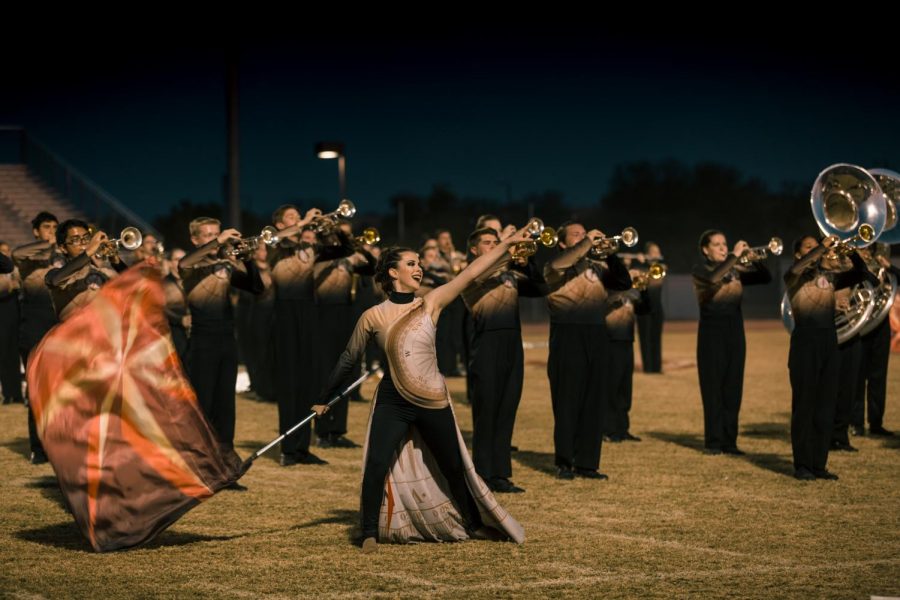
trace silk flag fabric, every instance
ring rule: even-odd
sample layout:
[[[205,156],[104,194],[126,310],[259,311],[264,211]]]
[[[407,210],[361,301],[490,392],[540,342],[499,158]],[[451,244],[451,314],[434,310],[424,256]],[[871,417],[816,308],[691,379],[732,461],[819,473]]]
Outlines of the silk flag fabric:
[[[221,447],[204,417],[175,352],[163,311],[164,295],[158,270],[143,262],[108,282],[93,300],[48,333],[30,357],[27,374],[29,395],[39,434],[75,522],[98,553],[135,546],[147,542],[203,500],[240,478],[240,459],[232,450]]]

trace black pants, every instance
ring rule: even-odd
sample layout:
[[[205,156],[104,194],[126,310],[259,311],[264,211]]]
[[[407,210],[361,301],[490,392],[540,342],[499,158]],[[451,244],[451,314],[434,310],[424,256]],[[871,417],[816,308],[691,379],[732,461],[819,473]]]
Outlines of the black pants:
[[[323,383],[327,380],[350,339],[356,324],[354,318],[354,309],[352,305],[318,304],[318,326],[321,334],[317,336],[317,351],[319,355],[319,381]],[[344,435],[347,431],[348,403],[343,401],[338,403],[321,418],[316,420],[316,434],[320,437]],[[315,388],[316,395],[320,392],[319,388],[322,384]]]
[[[795,469],[804,468],[811,470],[825,469],[833,427],[839,377],[840,360],[835,329],[822,329],[802,328],[792,331],[788,364],[792,389],[791,437]]]
[[[206,333],[195,329],[191,338],[188,360],[190,379],[196,392],[199,404],[222,444],[233,449],[235,427],[235,386],[237,374],[238,360],[237,346],[233,332]]]
[[[882,427],[886,404],[887,375],[890,352],[891,333],[889,319],[885,318],[883,322],[874,330],[862,337],[861,372],[851,411],[851,423],[856,426],[862,428],[864,424],[866,407],[868,409],[868,422],[871,427]]]
[[[637,324],[639,336],[643,373],[660,373],[662,370],[661,343],[664,315],[661,309],[642,315],[637,315]]]
[[[170,329],[172,341],[178,356],[186,373],[188,372],[187,362],[187,358],[189,343],[189,338],[186,330],[183,326],[170,324]]]
[[[275,304],[275,353],[276,375],[275,381],[279,415],[279,432],[283,433],[310,413],[312,405],[317,401],[320,387],[320,369],[316,344],[318,337],[316,322],[316,305],[310,300],[296,300],[278,299]],[[305,427],[281,443],[281,452],[286,455],[306,455],[309,451],[311,435],[310,427]]]
[[[554,418],[555,461],[558,466],[594,470],[599,468],[602,445],[603,420],[608,401],[608,363],[609,343],[606,325],[551,323],[548,365],[548,373]]]
[[[630,426],[629,414],[632,404],[632,385],[634,365],[633,341],[611,340],[609,350],[609,372],[610,392],[607,415],[604,421],[606,434],[621,437],[628,433]]]
[[[511,477],[511,460],[510,449],[517,408],[521,398],[524,370],[521,331],[517,329],[480,332],[473,341],[471,363],[473,395],[471,402],[473,421],[473,459],[476,471],[483,479],[506,478]]]
[[[276,400],[274,377],[276,371],[275,362],[274,320],[274,306],[272,302],[254,299],[251,315],[249,335],[249,344],[254,358],[246,363],[251,383],[251,387],[260,399],[268,401]]]
[[[456,424],[450,407],[439,409],[429,409],[416,406],[404,399],[389,382],[383,381],[380,387],[372,418],[361,496],[362,511],[361,522],[363,537],[377,537],[379,514],[383,499],[385,481],[391,466],[393,455],[406,440],[410,425],[415,425],[436,460],[437,464],[449,487],[450,494],[462,516],[471,528],[478,528],[481,524],[480,515],[466,483],[463,463],[458,441]]]
[[[738,317],[717,319],[700,319],[698,333],[697,358],[699,381],[704,413],[704,433],[705,447],[709,449],[735,449],[738,432],[739,413],[741,405],[746,348],[742,318]]]
[[[17,296],[13,295],[0,300],[0,385],[4,399],[8,402],[22,402],[22,381],[20,367],[19,342],[19,308]]]
[[[40,314],[29,314],[27,307],[23,307],[19,335],[19,350],[22,363],[27,372],[29,354],[39,343],[50,329],[57,323],[55,313],[40,310]],[[36,423],[31,409],[27,411],[30,451],[39,454],[44,454],[44,449],[37,433]]]
[[[849,444],[848,430],[850,423],[851,407],[857,392],[861,364],[862,350],[862,343],[859,336],[854,336],[851,340],[839,346],[839,360],[840,366],[834,424],[831,441],[842,444]]]

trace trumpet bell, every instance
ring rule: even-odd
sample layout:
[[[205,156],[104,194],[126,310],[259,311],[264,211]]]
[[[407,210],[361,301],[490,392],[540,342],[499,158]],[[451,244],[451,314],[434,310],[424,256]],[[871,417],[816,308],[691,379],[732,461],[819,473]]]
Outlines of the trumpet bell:
[[[542,233],[545,229],[544,222],[538,218],[534,218],[529,221],[526,231],[534,238],[538,238]]]
[[[636,229],[632,227],[626,227],[621,234],[621,240],[623,244],[627,247],[633,247],[638,243],[639,237],[638,233]]]
[[[773,237],[770,241],[767,246],[769,252],[774,255],[779,257],[782,253],[784,247],[782,239],[777,237]]]
[[[356,238],[363,243],[369,245],[373,245],[379,243],[381,239],[378,230],[372,227],[364,229],[362,235]]]
[[[141,246],[143,242],[143,237],[139,229],[135,227],[126,227],[121,232],[118,241],[119,246],[129,251],[135,250]]]
[[[259,237],[261,241],[265,244],[270,246],[276,244],[280,241],[280,237],[276,228],[272,226],[267,226],[263,228]]]
[[[900,173],[885,169],[869,169],[870,174],[875,178],[885,197],[886,209],[885,225],[877,241],[889,244],[900,243]]]
[[[842,241],[847,241],[856,247],[863,247],[868,245],[880,235],[885,226],[887,211],[884,194],[874,176],[861,167],[843,163],[830,166],[819,174],[812,188],[810,200],[814,218],[823,234],[836,236]],[[864,233],[862,226],[867,226]]]
[[[353,217],[356,213],[356,208],[353,202],[344,198],[339,204],[338,208],[335,212],[337,216],[348,219]]]
[[[557,231],[551,227],[544,227],[540,234],[539,239],[540,243],[546,247],[555,247],[558,243],[559,239]]]
[[[665,277],[667,273],[667,268],[665,264],[661,263],[652,263],[648,268],[648,274],[650,278],[655,280],[659,280]]]

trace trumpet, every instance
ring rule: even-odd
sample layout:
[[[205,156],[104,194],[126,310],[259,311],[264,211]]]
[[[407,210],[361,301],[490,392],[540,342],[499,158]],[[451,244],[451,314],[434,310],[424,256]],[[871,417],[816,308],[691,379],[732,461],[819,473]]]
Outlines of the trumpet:
[[[632,279],[632,288],[642,291],[648,287],[650,280],[658,281],[664,278],[667,273],[667,268],[665,264],[659,262],[655,262],[650,265],[647,271],[636,275]]]
[[[764,260],[770,252],[774,256],[780,256],[783,251],[783,242],[781,238],[774,237],[764,246],[751,247],[741,255],[738,261],[741,264],[748,264],[753,261]]]
[[[513,258],[520,259],[532,256],[536,253],[538,242],[547,247],[555,247],[558,243],[558,235],[555,229],[544,225],[542,219],[534,218],[527,224],[527,230],[532,239],[525,241],[516,243],[512,254]]]
[[[240,239],[224,246],[220,249],[219,254],[224,257],[232,256],[242,258],[249,258],[259,247],[261,243],[267,246],[275,246],[281,239],[278,234],[278,230],[272,226],[265,226],[259,235]]]
[[[94,256],[97,258],[108,258],[117,255],[120,249],[124,249],[128,251],[134,251],[142,245],[143,241],[143,237],[139,229],[135,227],[126,227],[120,233],[120,238],[104,241]],[[89,232],[92,236],[99,230],[93,225],[89,227]]]
[[[593,245],[590,251],[591,258],[599,259],[605,259],[610,255],[618,251],[620,243],[628,247],[633,247],[638,243],[639,237],[637,230],[632,227],[627,227],[618,235],[608,237],[603,236],[592,239]]]
[[[350,200],[344,199],[340,201],[337,210],[321,215],[314,220],[316,233],[330,233],[331,231],[341,218],[350,219],[356,214],[356,207]]]
[[[354,241],[359,245],[375,245],[381,241],[380,234],[376,228],[371,227],[363,230],[363,233],[359,236],[354,237]]]
[[[833,260],[844,256],[848,256],[859,247],[864,247],[870,244],[874,241],[876,236],[874,227],[868,223],[864,223],[859,226],[856,234],[842,241],[837,235],[828,236],[836,241],[826,254],[828,258]]]

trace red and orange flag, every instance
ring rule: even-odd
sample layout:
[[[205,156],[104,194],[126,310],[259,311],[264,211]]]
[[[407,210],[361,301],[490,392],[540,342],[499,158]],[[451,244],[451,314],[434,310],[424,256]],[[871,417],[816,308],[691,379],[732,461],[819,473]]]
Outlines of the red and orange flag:
[[[49,332],[31,355],[27,373],[30,402],[45,451],[56,472],[64,496],[77,523],[96,551],[116,550],[146,543],[193,507],[240,477],[240,459],[232,450],[221,447],[203,415],[170,340],[160,276],[156,269],[143,262],[107,283],[92,301]]]

